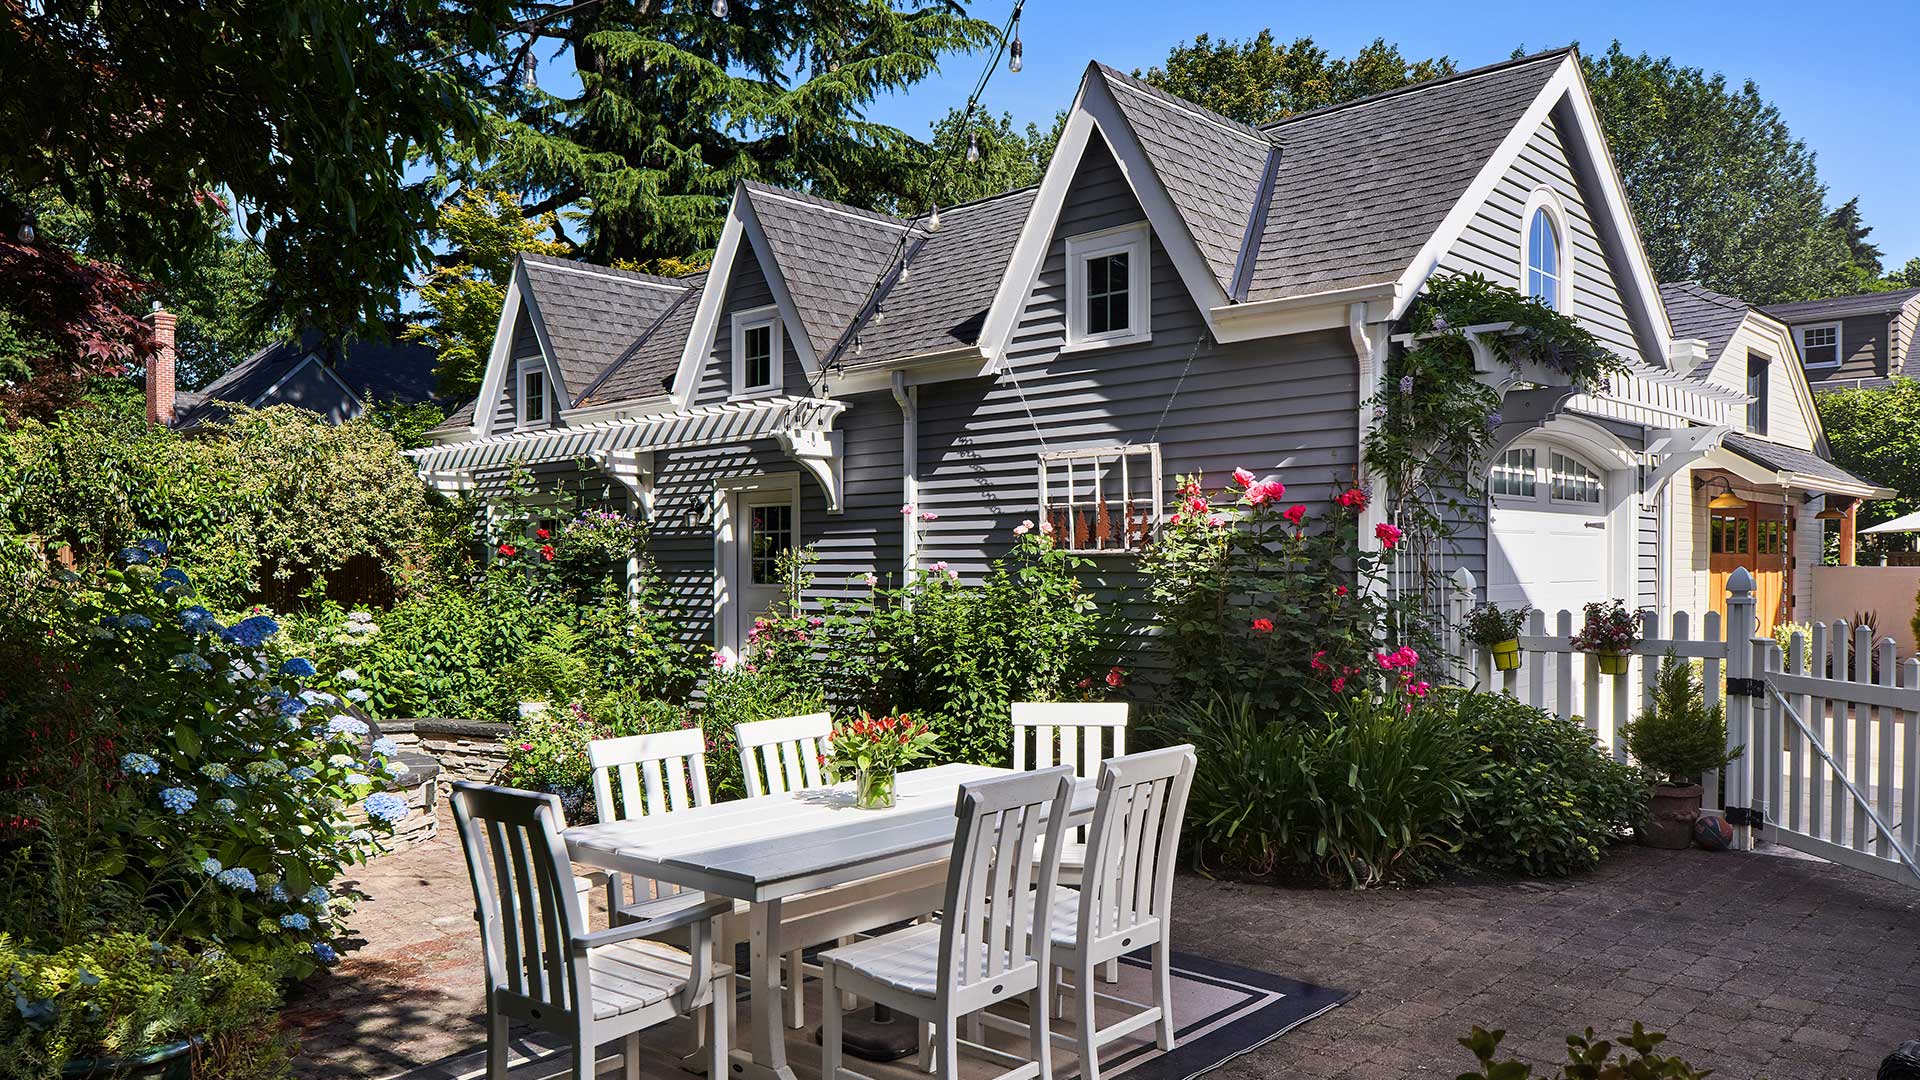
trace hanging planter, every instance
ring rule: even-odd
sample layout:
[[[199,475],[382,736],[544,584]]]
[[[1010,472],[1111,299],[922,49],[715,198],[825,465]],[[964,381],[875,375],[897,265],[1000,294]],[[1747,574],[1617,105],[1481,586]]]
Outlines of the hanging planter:
[[[1518,637],[1524,626],[1529,612],[1527,608],[1506,609],[1490,603],[1478,605],[1467,615],[1463,629],[1467,638],[1490,655],[1495,669],[1503,672],[1517,670],[1522,662]]]
[[[1628,671],[1632,649],[1641,641],[1641,627],[1639,615],[1627,608],[1624,600],[1614,599],[1610,601],[1587,603],[1584,608],[1585,621],[1581,630],[1570,642],[1573,648],[1596,656],[1601,673],[1612,676],[1624,675]]]

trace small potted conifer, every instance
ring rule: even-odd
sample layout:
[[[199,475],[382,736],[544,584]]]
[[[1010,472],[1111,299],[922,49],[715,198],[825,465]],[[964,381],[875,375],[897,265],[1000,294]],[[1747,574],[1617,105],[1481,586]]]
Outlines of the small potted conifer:
[[[1618,598],[1608,601],[1587,603],[1584,607],[1584,623],[1582,628],[1570,641],[1574,649],[1596,655],[1602,674],[1621,675],[1627,672],[1632,649],[1640,642],[1640,625],[1636,614],[1627,608],[1624,601]]]
[[[1475,607],[1467,616],[1464,631],[1467,639],[1491,655],[1494,668],[1501,671],[1515,670],[1520,666],[1521,655],[1518,637],[1525,624],[1528,612],[1527,608],[1504,609],[1489,602]]]
[[[1706,705],[1701,677],[1692,664],[1669,650],[1663,658],[1646,710],[1623,728],[1622,735],[1627,751],[1646,771],[1653,784],[1648,826],[1640,833],[1643,844],[1677,851],[1689,847],[1700,812],[1702,789],[1699,780],[1704,773],[1724,767],[1739,757],[1744,748],[1727,746],[1727,726],[1722,705]]]

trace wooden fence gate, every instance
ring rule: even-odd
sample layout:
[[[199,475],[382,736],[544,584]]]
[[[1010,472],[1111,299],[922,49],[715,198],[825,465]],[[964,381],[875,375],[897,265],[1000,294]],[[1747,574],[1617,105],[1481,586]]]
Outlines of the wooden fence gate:
[[[1667,652],[1701,663],[1707,702],[1725,704],[1729,746],[1745,750],[1724,772],[1702,776],[1705,809],[1735,825],[1735,847],[1748,849],[1755,841],[1779,844],[1877,875],[1920,887],[1920,777],[1920,658],[1898,658],[1892,638],[1871,642],[1867,627],[1851,628],[1843,621],[1815,626],[1811,638],[1795,632],[1785,654],[1774,638],[1758,636],[1753,575],[1739,568],[1727,580],[1725,619],[1710,611],[1697,625],[1687,613],[1676,613],[1664,629],[1652,612],[1642,612],[1642,636],[1625,674],[1602,675],[1595,657],[1572,648],[1577,619],[1569,610],[1556,613],[1549,633],[1545,611],[1530,611],[1518,671],[1495,672],[1489,656],[1459,636],[1476,582],[1466,570],[1456,571],[1446,645],[1461,664],[1456,676],[1465,684],[1497,689],[1572,722],[1582,722],[1617,759],[1626,759],[1619,732],[1645,706]]]

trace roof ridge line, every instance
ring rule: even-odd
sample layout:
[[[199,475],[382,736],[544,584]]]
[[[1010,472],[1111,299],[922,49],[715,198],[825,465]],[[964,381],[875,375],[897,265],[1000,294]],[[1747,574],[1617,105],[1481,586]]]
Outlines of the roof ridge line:
[[[747,182],[749,192],[755,192],[799,206],[807,207],[873,224],[889,226],[905,231],[912,231],[913,227],[909,221],[894,216],[860,208],[821,197],[772,186]]]
[[[1163,101],[1191,114],[1196,118],[1238,137],[1263,146],[1270,146],[1274,141],[1258,128],[1240,123],[1200,104],[1147,83],[1100,62],[1098,66],[1102,72],[1118,80],[1117,85],[1149,100]]]
[[[639,271],[628,270],[596,263],[520,251],[517,255],[524,261],[539,260],[535,265],[544,265],[563,272],[577,273],[612,280],[672,289],[685,289],[689,287],[682,283],[694,274],[671,277]]]
[[[1278,128],[1305,118],[1313,118],[1420,91],[1429,90],[1574,53],[1576,47],[1569,45],[1521,57],[1514,58],[1379,92],[1350,100],[1317,107],[1272,121],[1260,127],[1261,132],[1271,133]]]

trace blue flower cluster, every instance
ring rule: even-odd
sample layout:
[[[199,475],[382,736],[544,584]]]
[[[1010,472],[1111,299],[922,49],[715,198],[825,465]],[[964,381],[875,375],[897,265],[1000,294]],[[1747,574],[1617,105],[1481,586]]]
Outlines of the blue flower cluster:
[[[155,775],[161,770],[157,761],[149,755],[142,753],[128,753],[121,756],[120,763],[122,771],[130,775]]]
[[[216,858],[208,857],[202,860],[201,867],[204,873],[210,876],[218,874],[223,868],[222,863]]]
[[[191,580],[184,570],[174,567],[169,567],[160,573],[155,586],[157,591],[166,596],[189,596],[194,592]]]
[[[280,667],[279,671],[281,675],[299,678],[308,678],[313,676],[318,672],[310,660],[297,657],[286,660]]]
[[[140,547],[128,547],[117,553],[116,560],[122,564],[128,566],[145,564],[151,562],[152,554]]]
[[[324,887],[314,886],[305,894],[304,899],[310,906],[323,907],[331,896]]]
[[[304,931],[310,928],[311,923],[309,918],[304,914],[296,912],[280,915],[279,922],[282,927],[293,930]]]
[[[160,538],[147,538],[138,542],[138,547],[144,550],[153,556],[164,556],[169,552],[169,547],[166,541]]]
[[[162,790],[158,795],[162,805],[176,814],[183,814],[191,810],[197,801],[197,793],[190,789],[178,787],[171,787]]]
[[[178,617],[183,629],[195,635],[212,632],[218,632],[223,629],[212,613],[202,606],[194,605],[180,611]]]
[[[366,735],[369,730],[367,723],[345,713],[331,717],[327,729],[333,735],[347,735],[358,737]]]
[[[309,708],[308,702],[296,697],[290,697],[278,703],[279,712],[284,716],[298,716]]]
[[[124,615],[114,616],[107,616],[101,619],[101,624],[110,628],[147,630],[152,628],[154,624],[151,618],[143,614],[137,613],[129,613]]]
[[[370,693],[364,689],[358,688],[348,689],[345,696],[348,700],[358,704],[364,703],[370,699]]]
[[[289,770],[289,775],[292,780],[302,782],[312,779],[316,774],[315,770],[307,766],[296,766]]]
[[[211,670],[211,663],[203,656],[197,653],[179,653],[170,658],[171,667],[181,670],[189,670],[199,672],[206,672]]]
[[[372,752],[384,756],[390,756],[398,753],[399,748],[397,742],[390,737],[383,736],[374,740],[371,745]]]
[[[314,943],[312,947],[312,955],[323,964],[331,964],[337,960],[337,953],[330,945],[323,943]]]
[[[227,798],[221,798],[214,801],[213,807],[222,813],[231,815],[237,811],[237,805],[234,800]]]
[[[363,808],[369,818],[390,824],[398,821],[406,815],[406,801],[395,795],[384,791],[369,796],[363,803]]]
[[[257,882],[254,873],[243,867],[231,867],[216,874],[215,879],[218,883],[238,891],[253,892],[257,890]]]
[[[246,618],[233,626],[219,632],[221,639],[229,644],[236,645],[247,648],[258,648],[279,631],[281,626],[272,618],[264,615],[257,615]]]
[[[337,704],[339,699],[329,692],[309,688],[301,691],[299,698],[309,705],[319,705],[323,704],[330,705]]]
[[[275,902],[282,903],[287,903],[290,899],[290,895],[283,884],[276,882],[269,891],[269,898]]]

